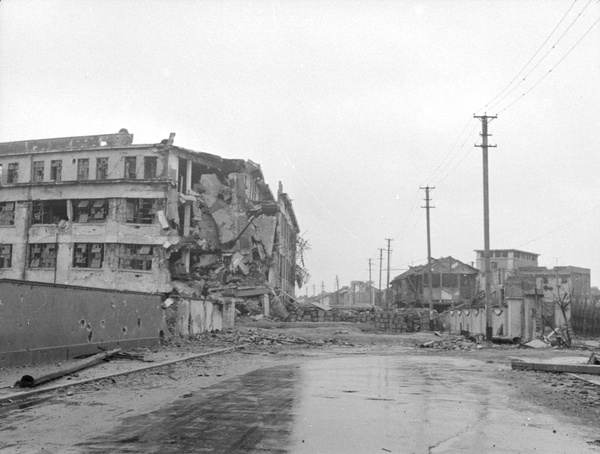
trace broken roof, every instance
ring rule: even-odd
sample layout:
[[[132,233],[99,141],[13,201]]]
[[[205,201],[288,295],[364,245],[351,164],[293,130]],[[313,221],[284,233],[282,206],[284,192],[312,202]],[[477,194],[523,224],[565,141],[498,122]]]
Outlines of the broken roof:
[[[443,257],[439,259],[432,259],[432,272],[437,272],[435,273],[443,272],[459,274],[478,274],[479,270],[456,259],[450,256],[446,257]],[[414,275],[418,275],[426,273],[428,270],[428,264],[424,264],[413,267],[409,267],[409,270],[394,278],[392,281],[404,279]]]

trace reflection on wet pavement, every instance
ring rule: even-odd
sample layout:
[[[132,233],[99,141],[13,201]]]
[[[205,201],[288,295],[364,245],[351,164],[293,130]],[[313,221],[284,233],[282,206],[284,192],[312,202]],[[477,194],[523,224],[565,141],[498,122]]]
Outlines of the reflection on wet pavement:
[[[546,414],[525,415],[510,408],[507,387],[491,378],[490,368],[478,361],[455,358],[397,356],[367,357],[361,356],[312,361],[297,365],[258,370],[204,389],[192,390],[173,403],[148,414],[125,419],[117,431],[80,444],[80,448],[90,453],[334,453],[417,453],[546,452],[589,452],[586,445],[573,445],[574,439],[556,434],[557,421]]]

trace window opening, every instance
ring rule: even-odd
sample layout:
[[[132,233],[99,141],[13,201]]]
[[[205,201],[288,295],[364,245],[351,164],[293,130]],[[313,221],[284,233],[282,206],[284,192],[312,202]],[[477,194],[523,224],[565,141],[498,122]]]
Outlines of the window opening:
[[[18,183],[19,165],[18,163],[10,163],[8,164],[7,175],[7,184]]]
[[[136,179],[136,157],[125,157],[125,167],[124,178],[129,179]]]
[[[108,160],[107,156],[102,158],[97,158],[96,167],[96,179],[99,180],[106,180],[108,177]]]
[[[83,158],[81,159],[77,159],[77,180],[79,181],[88,180],[89,178],[89,159],[87,158]]]
[[[11,268],[12,264],[12,245],[8,244],[0,244],[0,269],[3,268]]]
[[[44,161],[34,161],[33,164],[33,182],[43,182],[44,178]]]
[[[68,221],[67,209],[67,205],[65,200],[47,200],[43,201],[33,201],[32,207],[31,224],[58,224],[61,220]]]
[[[157,211],[164,209],[164,199],[126,199],[126,223],[145,224],[153,224]]]
[[[53,268],[56,266],[57,248],[57,244],[31,244],[29,247],[29,268]]]
[[[149,245],[121,244],[119,252],[119,268],[122,269],[147,270],[152,270],[153,246]]]
[[[94,199],[90,200],[84,199],[86,200],[72,200],[73,206],[76,212],[74,222],[80,223],[103,222],[106,220],[108,211],[108,204],[106,199]]]
[[[157,157],[145,157],[144,160],[144,177],[145,179],[149,179],[156,178],[157,174]]]
[[[52,160],[51,163],[50,176],[50,180],[58,182],[60,182],[62,177],[62,161],[60,160]]]
[[[73,267],[78,268],[101,268],[103,261],[103,253],[104,245],[101,243],[75,243],[73,262]]]
[[[0,202],[0,225],[14,225],[14,220],[15,202]]]

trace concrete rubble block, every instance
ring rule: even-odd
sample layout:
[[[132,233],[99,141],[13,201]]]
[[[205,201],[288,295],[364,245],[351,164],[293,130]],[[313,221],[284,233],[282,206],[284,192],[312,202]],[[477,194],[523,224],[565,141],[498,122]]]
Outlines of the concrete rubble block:
[[[202,174],[200,180],[200,184],[206,193],[210,194],[216,197],[222,191],[223,185],[216,174]]]
[[[210,214],[206,213],[201,213],[201,219],[198,223],[202,237],[207,241],[209,249],[218,249],[220,246],[219,234],[219,230],[214,218]]]
[[[205,330],[206,323],[205,318],[206,313],[204,307],[206,302],[201,300],[190,300],[190,334],[195,335],[203,333]]]
[[[263,245],[268,258],[272,256],[275,238],[276,226],[276,217],[272,216],[260,215],[253,221],[254,229],[252,233],[252,238]]]
[[[224,244],[234,240],[237,236],[236,221],[232,211],[229,206],[225,206],[212,213],[214,219],[218,229],[219,237],[221,244]]]
[[[184,299],[179,299],[177,307],[177,320],[175,328],[175,335],[179,337],[188,337],[189,335],[190,306],[190,300]]]

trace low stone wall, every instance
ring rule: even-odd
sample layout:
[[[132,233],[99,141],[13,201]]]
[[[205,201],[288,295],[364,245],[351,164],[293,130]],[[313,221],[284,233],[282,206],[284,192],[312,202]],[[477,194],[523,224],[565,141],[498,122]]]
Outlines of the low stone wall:
[[[366,309],[347,309],[335,308],[328,311],[314,307],[302,307],[290,312],[286,321],[295,322],[334,322],[367,323],[372,325],[377,330],[393,333],[410,332],[419,331],[422,329],[428,329],[428,312],[420,313],[413,311],[395,311],[391,310],[383,311],[374,311],[370,308]]]

